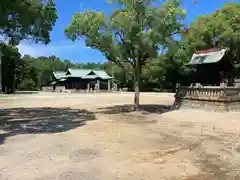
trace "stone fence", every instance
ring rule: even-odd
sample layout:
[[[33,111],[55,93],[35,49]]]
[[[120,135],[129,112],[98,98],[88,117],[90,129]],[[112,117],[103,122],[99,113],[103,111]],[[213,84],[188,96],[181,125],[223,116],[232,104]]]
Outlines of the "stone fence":
[[[41,89],[41,91],[46,92],[52,92],[53,90],[52,86],[43,86]]]
[[[178,98],[190,99],[209,100],[220,100],[218,101],[224,100],[228,100],[234,98],[240,98],[240,88],[232,87],[224,87],[226,88],[216,86],[215,88],[215,86],[197,87],[180,86],[177,88],[176,95],[174,95]]]
[[[65,86],[56,86],[55,91],[52,86],[43,86],[42,89],[42,91],[47,92],[65,92],[66,91]]]
[[[55,91],[52,86],[43,86],[41,89],[41,91],[46,92],[57,92],[74,93],[98,93],[115,92],[125,92],[129,89],[125,88],[123,88],[118,90],[117,87],[118,86],[114,86],[110,89],[111,88],[107,89],[102,89],[96,88],[94,91],[92,88],[84,89],[66,89],[65,86],[56,86]]]
[[[194,87],[182,86],[178,86],[176,91],[175,98],[175,102],[173,108],[177,109],[184,108],[197,109],[195,108],[201,109],[217,111],[239,111],[240,109],[240,88],[236,87],[226,87],[214,86]]]

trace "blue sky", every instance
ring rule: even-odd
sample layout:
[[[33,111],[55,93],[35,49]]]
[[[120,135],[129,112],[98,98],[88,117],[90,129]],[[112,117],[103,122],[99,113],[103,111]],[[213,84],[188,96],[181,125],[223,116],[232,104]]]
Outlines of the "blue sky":
[[[100,52],[86,47],[84,41],[80,41],[76,43],[67,40],[64,34],[64,30],[71,21],[71,19],[74,13],[83,11],[87,9],[102,11],[108,13],[111,11],[112,5],[107,4],[105,0],[67,0],[69,1],[61,0],[55,0],[58,13],[58,19],[54,28],[51,34],[51,42],[48,46],[43,45],[35,44],[27,42],[23,42],[19,45],[19,49],[22,54],[28,54],[35,57],[40,56],[47,56],[54,55],[61,58],[61,60],[67,59],[73,62],[101,62],[105,61],[104,55],[103,57]],[[186,23],[188,24],[194,20],[197,16],[205,14],[214,12],[217,8],[221,8],[226,2],[240,2],[240,0],[197,0],[196,4],[192,3],[194,0],[183,0],[183,6],[187,11]]]

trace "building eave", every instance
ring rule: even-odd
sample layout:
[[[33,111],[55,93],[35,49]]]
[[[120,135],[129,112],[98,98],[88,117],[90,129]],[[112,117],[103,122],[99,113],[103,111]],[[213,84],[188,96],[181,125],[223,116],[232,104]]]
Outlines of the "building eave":
[[[212,64],[217,63],[222,60],[227,50],[226,48],[221,48],[223,49],[214,49],[198,51],[199,52],[194,53],[190,61],[187,65],[190,66],[195,65],[208,64]]]

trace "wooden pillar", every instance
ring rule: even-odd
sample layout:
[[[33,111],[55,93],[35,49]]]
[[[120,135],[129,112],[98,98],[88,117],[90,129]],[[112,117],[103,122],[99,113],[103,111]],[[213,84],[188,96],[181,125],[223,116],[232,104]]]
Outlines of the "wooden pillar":
[[[111,90],[111,80],[108,80],[108,92],[112,91]]]

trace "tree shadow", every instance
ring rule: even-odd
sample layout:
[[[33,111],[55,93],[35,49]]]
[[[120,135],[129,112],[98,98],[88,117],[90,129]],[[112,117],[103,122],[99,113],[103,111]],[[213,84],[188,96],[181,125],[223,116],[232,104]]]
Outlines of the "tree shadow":
[[[65,108],[56,108],[44,107],[42,108],[16,108],[4,109],[0,110],[0,144],[4,143],[4,141],[7,137],[16,135],[21,134],[27,134],[56,133],[63,132],[80,127],[86,124],[86,121],[91,121],[96,119],[95,113],[84,110]],[[5,132],[2,135],[1,132]]]
[[[1,133],[0,136],[0,144],[3,144],[5,140],[7,135],[3,133]]]
[[[100,110],[100,113],[107,114],[114,114],[129,113],[134,112],[134,105],[130,104],[126,104],[122,105],[119,105],[107,107],[97,109]],[[168,112],[172,110],[172,106],[167,105],[149,104],[143,104],[139,106],[139,111],[141,111],[145,113],[155,113],[160,114]]]

